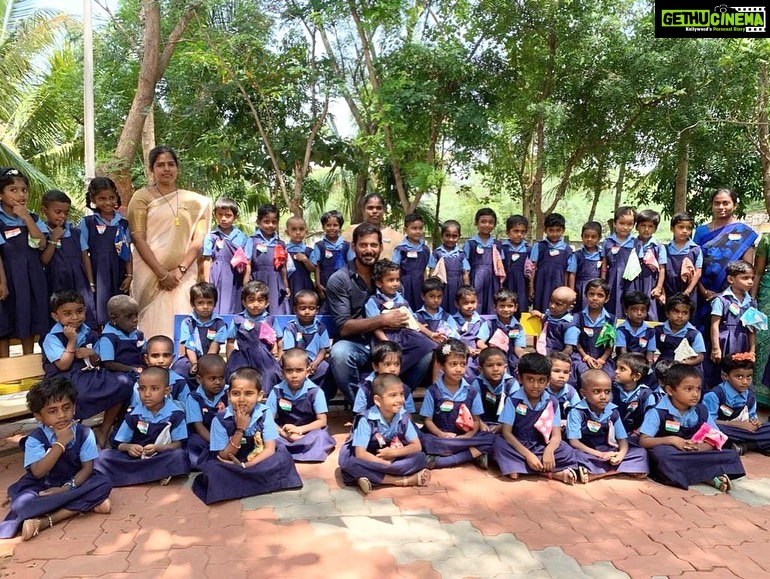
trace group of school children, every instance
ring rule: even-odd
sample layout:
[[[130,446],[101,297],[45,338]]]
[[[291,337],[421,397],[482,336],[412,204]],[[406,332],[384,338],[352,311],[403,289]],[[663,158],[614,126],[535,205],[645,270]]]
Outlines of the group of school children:
[[[704,481],[725,492],[744,471],[738,454],[749,450],[770,451],[768,428],[758,422],[751,386],[753,343],[751,326],[744,323],[752,267],[735,261],[728,270],[730,287],[712,308],[712,363],[720,365],[725,380],[711,383],[702,403],[704,338],[689,321],[701,261],[697,246],[689,240],[693,219],[682,213],[673,219],[674,240],[666,248],[653,239],[658,215],[622,207],[615,213],[614,230],[599,250],[601,227],[593,222],[583,226],[583,247],[574,253],[563,240],[564,218],[554,213],[545,219],[545,239],[528,248],[526,218],[513,215],[506,224],[509,239],[499,244],[492,235],[497,219],[491,208],[476,213],[477,233],[459,248],[460,226],[454,220],[442,224],[442,245],[431,253],[423,238],[423,223],[417,215],[406,216],[404,241],[394,249],[393,259],[377,261],[372,274],[377,288],[364,307],[369,317],[397,307],[410,313],[407,328],[375,332],[371,352],[372,373],[360,382],[353,408],[357,418],[338,458],[344,481],[368,493],[377,485],[426,486],[432,470],[472,462],[486,470],[492,457],[507,478],[536,473],[571,484],[617,474],[643,478],[650,472],[660,482],[681,487]],[[29,391],[28,406],[41,425],[23,441],[26,474],[9,488],[11,510],[0,528],[0,537],[21,533],[25,540],[81,511],[110,512],[110,487],[162,481],[200,469],[192,490],[205,504],[302,486],[293,461],[323,462],[336,444],[326,429],[329,334],[316,315],[326,310],[325,282],[354,255],[341,236],[342,216],[334,210],[321,217],[325,236],[312,249],[304,245],[306,225],[299,217],[287,220],[288,245],[277,236],[278,210],[272,204],[259,207],[256,232],[249,238],[234,225],[238,207],[224,198],[215,204],[216,229],[207,237],[203,251],[205,280],[190,291],[192,311],[183,324],[178,345],[165,335],[146,339],[137,327],[138,304],[120,291],[128,287],[131,260],[123,258],[131,239],[114,208],[118,203],[114,185],[101,189],[93,183],[94,224],[78,235],[66,219],[69,202],[57,194],[43,199],[47,227],[2,187],[1,201],[5,243],[9,243],[8,227],[26,228],[24,238],[48,240],[48,269],[72,245],[68,268],[84,272],[87,286],[49,286],[52,327],[40,331],[46,378]],[[414,385],[398,378],[427,353],[434,353],[429,385],[420,409],[421,429],[412,422]],[[535,352],[526,353],[526,336],[517,316],[530,305],[544,324]],[[103,304],[98,290],[102,267],[110,270],[111,290]],[[112,238],[103,256],[119,269],[103,267],[93,239]],[[92,431],[78,422],[104,411],[104,422]],[[12,281],[1,279],[0,291],[16,290],[15,303],[24,301]],[[296,318],[283,328],[274,318],[292,309]],[[656,300],[668,320],[653,328],[646,322],[659,320]],[[615,315],[623,312],[626,320],[616,329]],[[29,255],[33,247],[19,244],[18,251]],[[219,315],[234,314],[229,325]],[[640,236],[630,237],[635,222]]]

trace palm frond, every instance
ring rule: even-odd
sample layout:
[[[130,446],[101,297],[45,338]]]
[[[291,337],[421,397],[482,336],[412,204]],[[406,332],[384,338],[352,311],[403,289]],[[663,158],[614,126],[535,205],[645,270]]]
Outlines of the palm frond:
[[[51,179],[22,157],[17,151],[10,147],[5,143],[0,142],[0,166],[16,168],[27,177],[30,183],[29,192],[30,195],[29,206],[35,208],[39,207],[41,198],[44,191],[56,187]]]

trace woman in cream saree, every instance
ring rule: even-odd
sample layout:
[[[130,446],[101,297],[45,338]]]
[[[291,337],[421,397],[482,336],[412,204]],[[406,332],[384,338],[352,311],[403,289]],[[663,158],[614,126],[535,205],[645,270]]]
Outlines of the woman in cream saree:
[[[198,280],[198,257],[211,220],[211,202],[206,196],[176,188],[178,165],[176,154],[171,148],[161,146],[151,150],[149,157],[151,169],[155,178],[155,184],[135,192],[128,207],[128,216],[134,247],[134,276],[131,295],[139,302],[139,327],[148,338],[157,335],[165,335],[173,338],[175,314],[187,314],[190,310],[189,290]]]

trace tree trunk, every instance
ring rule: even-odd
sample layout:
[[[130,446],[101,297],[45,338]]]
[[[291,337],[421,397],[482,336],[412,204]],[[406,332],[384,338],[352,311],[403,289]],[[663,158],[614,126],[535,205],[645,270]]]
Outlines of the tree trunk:
[[[626,169],[626,163],[622,162],[619,167],[618,178],[615,188],[615,194],[613,211],[617,210],[621,203]]]
[[[596,177],[594,184],[594,193],[592,203],[587,221],[592,221],[595,219],[595,215],[599,199],[603,190],[604,181],[605,163],[606,157],[602,156],[598,161]]]
[[[543,236],[544,228],[543,224],[544,214],[542,207],[543,168],[544,158],[544,119],[539,115],[536,128],[536,138],[534,159],[535,167],[535,171],[532,182],[532,191],[531,204],[535,225],[535,239],[539,239]]]
[[[686,130],[680,133],[678,144],[678,155],[677,170],[675,182],[674,205],[673,209],[674,213],[686,211],[687,194],[688,186],[688,167],[689,155],[688,151],[689,137],[689,132]]]
[[[154,111],[154,105],[152,102],[148,109],[148,114],[145,120],[142,132],[142,140],[143,162],[145,177],[149,182],[152,177],[152,172],[149,166],[149,153],[156,145],[155,134]]]

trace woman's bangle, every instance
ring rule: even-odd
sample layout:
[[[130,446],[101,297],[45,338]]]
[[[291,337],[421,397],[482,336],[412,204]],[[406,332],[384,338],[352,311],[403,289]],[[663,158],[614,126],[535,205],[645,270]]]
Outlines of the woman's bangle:
[[[165,281],[169,276],[168,270],[162,278],[158,278],[158,281],[161,282]]]
[[[128,278],[132,278],[135,276],[132,274],[126,274],[126,276],[124,277]]]
[[[66,453],[66,449],[65,445],[57,441],[52,444],[52,448],[54,446],[59,446],[64,454],[65,451]]]

